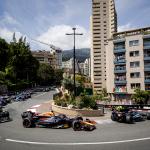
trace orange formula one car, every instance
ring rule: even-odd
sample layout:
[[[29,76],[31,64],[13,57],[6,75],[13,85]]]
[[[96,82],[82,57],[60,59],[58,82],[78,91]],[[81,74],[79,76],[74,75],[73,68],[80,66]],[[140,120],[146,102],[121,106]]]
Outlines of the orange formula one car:
[[[82,130],[87,131],[91,131],[97,128],[96,127],[95,125],[97,123],[94,121],[88,120],[90,119],[83,120],[83,118],[81,117],[70,118],[63,114],[60,114],[56,116],[53,112],[48,112],[40,114],[36,114],[32,112],[25,112],[21,115],[23,120],[23,125],[25,128],[38,127],[56,128],[67,128],[71,127],[75,130],[73,131],[80,131]]]

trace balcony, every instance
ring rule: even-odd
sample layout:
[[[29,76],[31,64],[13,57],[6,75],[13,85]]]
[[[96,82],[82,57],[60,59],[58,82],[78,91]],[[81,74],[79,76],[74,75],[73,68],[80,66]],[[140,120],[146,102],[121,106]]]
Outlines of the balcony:
[[[117,46],[119,47],[114,47],[114,53],[125,53],[126,51],[125,46]]]
[[[127,84],[127,81],[125,80],[116,80],[113,82],[117,85],[123,85]]]
[[[125,38],[117,38],[119,39],[116,39],[112,42],[114,43],[118,43],[125,42]]]
[[[147,39],[150,38],[150,34],[146,34],[148,35],[144,35],[143,38],[143,39]]]
[[[119,67],[121,68],[116,68],[114,69],[114,73],[126,73],[126,67]]]
[[[144,67],[144,71],[146,71],[150,72],[150,65],[145,65]]]
[[[150,91],[150,83],[145,83],[145,89],[146,91]]]
[[[114,64],[121,64],[122,65],[126,64],[126,60],[124,59],[120,59],[118,60],[114,60]]]
[[[126,86],[117,86],[119,87],[115,87],[114,90],[115,93],[127,93],[127,89]]]
[[[150,83],[150,76],[145,76],[145,83]]]
[[[150,49],[150,42],[144,42],[144,46],[143,44],[144,49]]]
[[[150,54],[144,54],[144,60],[150,60]]]

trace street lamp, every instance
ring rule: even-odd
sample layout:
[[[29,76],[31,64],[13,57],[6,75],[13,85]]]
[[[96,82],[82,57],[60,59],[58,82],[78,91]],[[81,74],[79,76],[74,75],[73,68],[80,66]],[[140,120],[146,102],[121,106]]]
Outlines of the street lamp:
[[[73,55],[74,69],[74,73],[73,71],[74,75],[74,94],[73,97],[74,95],[74,99],[75,101],[76,91],[75,76],[75,57],[76,59],[75,52],[75,36],[78,35],[84,35],[82,33],[78,33],[74,32],[76,31],[76,28],[72,28],[73,32],[74,33],[66,33],[66,35],[73,35],[74,39],[74,44],[73,51]]]

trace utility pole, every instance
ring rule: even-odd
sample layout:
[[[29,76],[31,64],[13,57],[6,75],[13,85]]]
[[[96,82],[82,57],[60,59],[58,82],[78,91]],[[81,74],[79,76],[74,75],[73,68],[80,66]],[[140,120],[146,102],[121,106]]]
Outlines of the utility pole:
[[[74,73],[73,71],[74,75],[74,92],[73,97],[74,95],[74,101],[75,99],[76,94],[76,90],[75,77],[75,58],[76,60],[75,51],[75,36],[78,35],[84,35],[82,33],[78,33],[74,32],[76,31],[76,28],[72,28],[73,32],[74,33],[66,33],[66,35],[73,35],[74,39],[73,53],[73,57],[74,67]]]

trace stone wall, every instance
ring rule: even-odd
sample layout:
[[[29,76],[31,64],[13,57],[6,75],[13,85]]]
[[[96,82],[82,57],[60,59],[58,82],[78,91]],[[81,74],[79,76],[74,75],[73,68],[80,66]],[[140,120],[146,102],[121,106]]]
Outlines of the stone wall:
[[[54,104],[53,102],[52,105],[52,110],[57,113],[61,113],[66,115],[69,116],[76,116],[91,117],[97,117],[105,115],[104,114],[103,109],[97,110],[86,110],[82,109],[84,110],[80,109],[68,109],[67,107],[63,107],[55,105]]]

